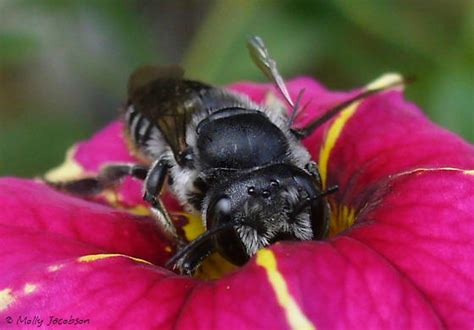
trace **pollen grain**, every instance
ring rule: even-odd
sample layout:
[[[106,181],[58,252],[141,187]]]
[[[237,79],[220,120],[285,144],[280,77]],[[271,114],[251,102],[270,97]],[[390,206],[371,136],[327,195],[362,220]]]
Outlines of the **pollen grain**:
[[[38,287],[38,285],[30,283],[26,283],[23,288],[23,293],[27,295],[32,293],[36,291]]]

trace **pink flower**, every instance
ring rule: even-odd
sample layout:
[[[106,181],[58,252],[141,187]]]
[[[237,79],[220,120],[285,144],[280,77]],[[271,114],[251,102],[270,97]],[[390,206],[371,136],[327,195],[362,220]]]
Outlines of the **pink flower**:
[[[325,186],[338,184],[341,190],[330,199],[334,215],[331,224],[331,237],[325,241],[281,242],[261,251],[244,266],[213,280],[202,280],[219,275],[227,265],[214,257],[205,264],[199,278],[179,276],[161,267],[174,251],[148,216],[146,205],[141,199],[140,182],[127,178],[116,191],[110,191],[93,200],[85,200],[59,192],[38,181],[9,178],[0,179],[0,240],[2,263],[0,274],[0,329],[8,323],[28,328],[34,322],[70,322],[90,328],[116,328],[239,329],[263,328],[268,329],[396,328],[474,328],[474,148],[455,135],[431,123],[416,106],[406,101],[400,91],[392,90],[371,97],[348,109],[316,131],[304,142],[318,162]],[[72,149],[64,166],[49,174],[50,179],[76,178],[95,171],[106,162],[134,161],[124,142],[121,123],[114,122],[87,141],[80,143]],[[355,92],[330,92],[312,80],[299,77],[288,84],[294,98],[301,88],[305,88],[305,100],[312,100],[301,121],[308,121]],[[263,103],[272,89],[269,85],[240,83],[230,87]],[[197,235],[196,220],[179,212],[179,207],[171,196],[166,196],[168,207],[183,216],[177,219],[188,238]]]

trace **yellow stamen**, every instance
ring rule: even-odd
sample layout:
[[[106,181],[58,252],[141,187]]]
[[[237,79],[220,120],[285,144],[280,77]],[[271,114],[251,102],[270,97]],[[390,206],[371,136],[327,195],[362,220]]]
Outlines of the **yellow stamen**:
[[[228,273],[234,270],[238,269],[238,267],[232,264],[221,256],[219,253],[214,253],[207,257],[197,271],[195,277],[206,280],[212,280],[221,278],[223,275]]]
[[[331,215],[330,227],[329,232],[329,236],[333,236],[352,226],[354,224],[356,216],[356,211],[354,208],[344,205],[340,205],[337,207],[331,204],[331,208],[333,211]]]
[[[198,216],[190,213],[177,213],[184,216],[188,219],[188,223],[187,224],[183,226],[183,231],[184,229],[185,236],[188,241],[191,241],[195,239],[201,234],[205,231],[205,230],[201,217]]]

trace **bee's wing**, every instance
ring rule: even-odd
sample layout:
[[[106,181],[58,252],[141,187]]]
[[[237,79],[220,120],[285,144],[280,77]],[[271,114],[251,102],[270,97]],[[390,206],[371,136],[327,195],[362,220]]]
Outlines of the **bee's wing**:
[[[276,62],[271,57],[262,39],[256,35],[248,39],[247,46],[250,52],[251,57],[260,70],[272,81],[282,94],[287,102],[293,109],[288,123],[292,132],[300,138],[304,138],[310,135],[316,129],[331,119],[349,106],[358,101],[365,99],[371,95],[379,93],[391,88],[403,85],[408,81],[397,75],[391,75],[392,80],[385,81],[385,83],[381,83],[370,86],[364,91],[357,95],[333,107],[319,117],[315,119],[302,128],[296,128],[292,126],[295,119],[305,106],[300,109],[300,103],[304,90],[300,91],[296,102],[293,102],[283,79],[277,69]]]
[[[204,109],[201,99],[202,94],[212,87],[199,82],[184,80],[183,75],[184,71],[178,66],[147,66],[139,68],[131,75],[128,86],[129,99],[129,103],[133,105],[138,112],[143,115],[158,127],[164,138],[171,148],[177,160],[179,155],[186,147],[185,137],[186,135],[186,128],[194,112]]]
[[[253,61],[256,65],[266,77],[272,81],[280,91],[290,106],[294,108],[294,103],[290,96],[285,83],[277,68],[276,62],[270,55],[263,41],[260,37],[256,36],[251,36],[247,41],[247,47],[249,51],[251,57]]]

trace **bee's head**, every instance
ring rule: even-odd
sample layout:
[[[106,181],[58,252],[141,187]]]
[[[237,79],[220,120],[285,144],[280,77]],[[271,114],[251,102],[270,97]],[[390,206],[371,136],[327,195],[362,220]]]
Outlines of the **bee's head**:
[[[243,173],[236,173],[228,177],[225,181],[218,184],[210,191],[206,213],[207,229],[211,230],[224,226],[230,229],[217,234],[213,237],[216,250],[232,263],[240,265],[244,263],[261,248],[279,240],[307,240],[324,238],[327,232],[329,219],[329,209],[327,203],[324,199],[316,179],[306,172],[292,165],[278,164]]]

